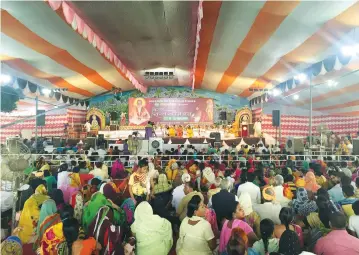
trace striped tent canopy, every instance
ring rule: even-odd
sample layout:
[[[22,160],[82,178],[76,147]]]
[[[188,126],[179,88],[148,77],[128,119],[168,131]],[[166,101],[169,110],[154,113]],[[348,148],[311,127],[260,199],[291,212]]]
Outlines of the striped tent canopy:
[[[63,96],[75,99],[85,99],[119,88],[124,91],[136,89],[146,93],[148,86],[186,86],[236,95],[250,99],[253,105],[261,103],[288,105],[308,109],[310,94],[308,87],[312,84],[313,109],[326,114],[359,115],[359,75],[357,71],[359,66],[359,1],[161,1],[56,1],[1,1],[1,59],[3,72],[15,77],[24,79],[49,89],[64,88]],[[144,78],[144,72],[174,70],[174,78],[167,80],[153,80]],[[279,88],[283,93],[276,97],[267,94],[263,89]],[[301,73],[307,74],[307,79],[297,79]],[[57,104],[54,98],[45,99]]]

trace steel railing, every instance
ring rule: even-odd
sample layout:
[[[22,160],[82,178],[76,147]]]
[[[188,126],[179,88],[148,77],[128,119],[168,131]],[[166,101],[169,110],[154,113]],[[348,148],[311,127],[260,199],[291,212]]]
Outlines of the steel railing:
[[[93,163],[101,161],[109,167],[112,167],[112,163],[118,158],[127,166],[131,166],[141,158],[149,158],[147,157],[153,158],[157,156],[145,154],[141,155],[92,155],[88,156],[84,159],[82,154],[31,154],[31,161],[35,161],[44,156],[52,166],[59,166],[64,163],[70,164],[72,160],[79,161],[88,160]],[[161,155],[160,165],[163,167],[167,165],[168,161],[172,159],[176,159],[182,162],[187,162],[192,159],[204,161],[208,162],[213,159],[221,163],[226,162],[230,164],[233,162],[242,162],[247,163],[247,159],[243,159],[244,155],[234,155],[235,159],[230,155],[221,155],[211,154],[209,155]],[[328,162],[340,162],[344,161],[352,163],[353,162],[359,160],[359,155],[344,155],[322,154],[303,154],[299,155],[294,155],[296,159],[292,160],[295,166],[301,166],[303,161],[310,160],[322,160]],[[275,163],[280,165],[293,157],[293,155],[281,154],[263,154],[265,155],[248,154],[246,158],[251,157],[257,162]],[[10,156],[14,156],[18,154],[6,154]],[[331,160],[326,159],[331,156]]]

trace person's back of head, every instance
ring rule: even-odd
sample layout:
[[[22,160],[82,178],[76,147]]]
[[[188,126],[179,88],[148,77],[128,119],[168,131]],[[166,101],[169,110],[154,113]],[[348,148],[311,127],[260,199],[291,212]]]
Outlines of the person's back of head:
[[[44,170],[43,173],[44,173],[44,177],[47,177],[51,176],[50,171],[48,170]]]
[[[282,234],[280,238],[279,245],[279,253],[283,255],[297,255],[301,253],[301,248],[299,239],[297,233],[294,232],[294,231],[287,229]]]
[[[66,163],[64,163],[60,165],[58,172],[61,172],[69,170],[68,169],[68,164]]]
[[[65,219],[69,219],[73,218],[74,213],[74,209],[71,205],[67,204],[64,204],[63,209],[59,211],[60,217],[63,222]]]
[[[346,217],[343,213],[339,212],[334,212],[336,213],[332,213],[329,217],[330,225],[332,229],[337,230],[342,230],[346,228]]]
[[[195,187],[195,184],[194,183],[190,181],[191,182],[186,183],[184,188],[184,192],[186,195],[194,191]]]
[[[248,238],[246,234],[243,229],[239,228],[234,228],[232,231],[230,238],[227,245],[227,251],[228,255],[243,255],[247,254],[248,240]]]
[[[68,218],[68,219],[62,220],[63,224],[63,234],[66,240],[66,243],[68,247],[68,254],[72,254],[72,246],[74,242],[78,239],[79,233],[79,224],[76,218]]]
[[[223,190],[231,191],[232,187],[232,183],[226,178],[224,179],[222,179],[220,184],[220,188]]]
[[[354,187],[351,185],[344,185],[343,187],[342,185],[342,190],[345,197],[350,197],[354,196]]]
[[[289,226],[292,221],[293,221],[294,217],[292,209],[287,207],[283,207],[280,212],[279,217],[280,220],[283,225],[285,225],[286,229],[289,230]]]
[[[344,161],[340,163],[341,168],[347,168],[347,162]]]
[[[247,181],[249,182],[253,182],[255,180],[256,176],[254,173],[247,173]]]
[[[355,214],[355,215],[359,215],[359,200],[358,200],[352,204],[352,208]]]
[[[79,168],[82,169],[86,168],[86,162],[84,161],[79,161]]]
[[[352,182],[351,178],[345,175],[343,175],[340,179],[341,186],[344,186],[351,185],[351,180]]]
[[[80,169],[80,168],[81,167],[77,166],[73,168],[72,172],[75,173],[79,173]]]
[[[187,217],[191,218],[191,217],[195,215],[195,213],[199,208],[201,201],[201,197],[197,195],[196,195],[191,198],[192,199],[188,202],[187,209]]]
[[[321,189],[320,187],[317,191],[317,196],[319,196],[317,197],[322,196],[328,199],[329,201],[330,197],[329,194],[327,190],[321,187]]]
[[[96,168],[102,168],[103,164],[104,163],[98,161],[96,162],[95,163]]]
[[[268,251],[269,240],[272,236],[274,231],[274,224],[272,220],[268,219],[263,219],[260,223],[260,231],[262,238],[264,246],[265,253],[269,252]]]

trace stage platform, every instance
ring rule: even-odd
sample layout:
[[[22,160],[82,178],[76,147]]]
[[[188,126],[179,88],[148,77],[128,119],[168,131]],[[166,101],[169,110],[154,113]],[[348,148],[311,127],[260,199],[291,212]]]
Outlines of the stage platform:
[[[185,143],[187,139],[192,144],[203,144],[206,139],[207,143],[211,143],[215,142],[215,139],[211,138],[191,138],[171,137],[165,137],[167,138],[163,138],[164,142],[164,143],[168,143],[170,139],[173,145],[174,144],[183,144]],[[265,139],[263,138],[250,137],[247,137],[243,138],[244,143],[250,145],[259,143],[261,140],[265,145]],[[236,146],[242,141],[242,137],[236,137],[238,138],[221,139],[221,143],[222,145],[223,141],[229,146],[236,145]]]
[[[139,129],[133,128],[135,129],[117,130],[110,130],[112,131],[106,130],[98,131],[98,134],[103,134],[106,140],[108,140],[127,139],[129,135],[133,135],[133,132],[138,132],[138,136],[141,137],[145,137],[145,130],[143,129]],[[193,129],[193,137],[196,137],[205,139],[205,138],[209,139],[210,135],[210,133],[215,132],[219,132],[221,135],[221,139],[224,140],[233,139],[237,138],[233,135],[235,134],[230,134],[221,129],[211,129],[205,130]],[[163,130],[159,128],[158,128],[156,129],[155,130],[156,136],[159,137],[166,138],[165,134],[165,130]],[[187,138],[184,134],[183,138]]]

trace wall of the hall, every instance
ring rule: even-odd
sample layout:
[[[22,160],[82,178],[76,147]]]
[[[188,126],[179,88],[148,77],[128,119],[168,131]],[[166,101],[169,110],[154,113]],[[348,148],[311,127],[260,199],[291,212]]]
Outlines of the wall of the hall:
[[[281,110],[281,133],[283,140],[290,136],[295,137],[307,137],[309,134],[309,111],[300,108],[292,109],[286,106],[271,107],[273,108],[265,107],[263,110],[263,114],[261,115],[263,109],[259,108],[253,109],[253,113],[255,118],[262,116],[262,128],[263,132],[275,137],[276,133],[276,128],[272,126],[272,110]],[[359,117],[340,116],[330,115],[326,115],[320,112],[313,112],[312,132],[313,136],[321,135],[317,132],[317,127],[322,124],[326,125],[330,131],[340,135],[346,135],[350,134],[354,137],[359,130]]]
[[[150,87],[145,95],[137,90],[127,91],[122,93],[122,96],[117,100],[113,94],[111,94],[95,97],[90,100],[90,107],[94,107],[102,110],[105,112],[117,112],[119,117],[121,112],[128,112],[128,99],[131,97],[158,98],[213,98],[215,103],[214,110],[214,121],[217,122],[218,118],[219,112],[223,111],[227,111],[227,116],[234,118],[235,112],[239,109],[245,106],[248,106],[249,101],[245,98],[241,98],[235,95],[226,94],[218,93],[211,91],[199,89],[192,92],[191,88],[185,87]]]
[[[41,128],[40,126],[38,129],[38,136],[49,137],[53,136],[60,137],[64,135],[65,125],[72,125],[73,123],[75,129],[79,129],[86,121],[86,110],[72,109],[64,109],[58,110],[45,115],[45,126]],[[29,130],[32,134],[32,136],[35,136],[35,118],[31,118],[20,123],[13,125],[9,127],[0,129],[0,133],[1,143],[5,142],[7,137],[19,136],[23,130]],[[16,111],[9,114],[7,113],[0,113],[0,119],[1,125],[3,125],[35,115],[23,115],[19,116]]]

